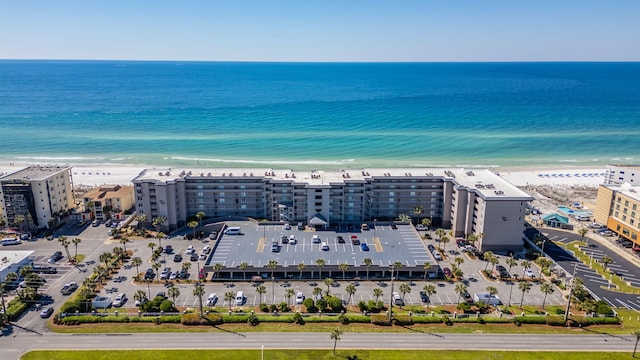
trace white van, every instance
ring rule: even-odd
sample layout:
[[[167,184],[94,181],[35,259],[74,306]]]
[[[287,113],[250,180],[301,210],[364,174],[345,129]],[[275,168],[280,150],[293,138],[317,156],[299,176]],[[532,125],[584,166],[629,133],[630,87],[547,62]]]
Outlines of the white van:
[[[404,302],[402,298],[401,297],[398,292],[393,292],[392,294],[393,300],[395,305],[400,306],[404,306]]]
[[[121,293],[117,295],[113,302],[112,306],[117,307],[121,307],[125,303],[127,299],[126,294],[122,293]]]
[[[228,227],[230,228],[226,229],[224,233],[227,235],[237,235],[241,234],[241,228],[239,227]]]
[[[239,306],[244,304],[244,298],[243,291],[238,291],[235,298],[235,304]]]
[[[327,243],[326,242],[322,242],[321,245],[321,249],[324,251],[328,251],[329,249],[329,247]]]

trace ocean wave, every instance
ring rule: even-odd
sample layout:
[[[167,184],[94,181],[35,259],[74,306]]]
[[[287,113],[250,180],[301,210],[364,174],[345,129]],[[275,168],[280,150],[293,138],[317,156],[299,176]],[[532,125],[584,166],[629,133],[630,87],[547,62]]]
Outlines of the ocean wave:
[[[85,161],[98,160],[106,160],[102,157],[89,157],[67,156],[57,156],[59,157],[51,156],[16,156],[15,159],[26,160],[45,160],[49,161],[64,160]]]
[[[163,160],[170,160],[189,161],[214,163],[247,164],[279,165],[336,165],[336,166],[352,164],[356,162],[356,159],[330,160],[316,160],[312,159],[306,160],[274,160],[240,159],[228,159],[206,158],[198,158],[175,156],[164,157]]]

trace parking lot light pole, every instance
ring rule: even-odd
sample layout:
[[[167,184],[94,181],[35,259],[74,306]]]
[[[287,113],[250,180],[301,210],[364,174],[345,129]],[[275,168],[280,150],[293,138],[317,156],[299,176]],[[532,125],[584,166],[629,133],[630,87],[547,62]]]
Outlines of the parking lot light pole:
[[[275,304],[275,278],[276,277],[272,276],[272,304]]]
[[[567,321],[569,314],[570,306],[573,292],[575,283],[575,278],[577,266],[577,263],[575,263],[572,277],[571,282],[570,290],[568,298],[567,306],[565,310],[564,319],[565,323]]]
[[[375,244],[376,235],[377,229],[377,219],[374,219],[374,238],[373,236],[374,244]]]
[[[390,265],[391,276],[390,280],[391,280],[390,302],[388,317],[389,322],[391,322],[392,318],[392,312],[393,304],[394,298],[393,300],[394,282],[394,264]]]

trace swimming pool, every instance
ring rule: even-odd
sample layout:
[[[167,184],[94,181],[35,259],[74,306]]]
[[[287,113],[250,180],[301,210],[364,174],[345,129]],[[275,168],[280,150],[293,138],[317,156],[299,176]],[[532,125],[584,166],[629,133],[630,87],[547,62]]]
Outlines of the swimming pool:
[[[559,211],[569,215],[589,216],[593,216],[593,213],[590,211],[578,210],[574,210],[569,208],[565,206],[558,206]]]

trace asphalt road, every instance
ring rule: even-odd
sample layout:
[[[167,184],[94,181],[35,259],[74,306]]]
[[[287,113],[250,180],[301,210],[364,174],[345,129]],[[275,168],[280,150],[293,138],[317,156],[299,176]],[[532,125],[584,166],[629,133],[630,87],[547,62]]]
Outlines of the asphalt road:
[[[259,349],[264,346],[266,352],[270,349],[332,349],[333,343],[328,333],[182,333],[108,334],[84,335],[56,334],[48,333],[40,336],[18,330],[12,335],[0,339],[0,359],[17,359],[22,354],[30,350],[41,349],[107,350],[114,349]],[[549,351],[591,351],[632,352],[635,341],[631,336],[621,336],[595,333],[582,335],[508,334],[441,334],[417,332],[400,334],[396,333],[347,333],[342,335],[337,347],[343,349],[389,349],[474,350],[526,350]]]

